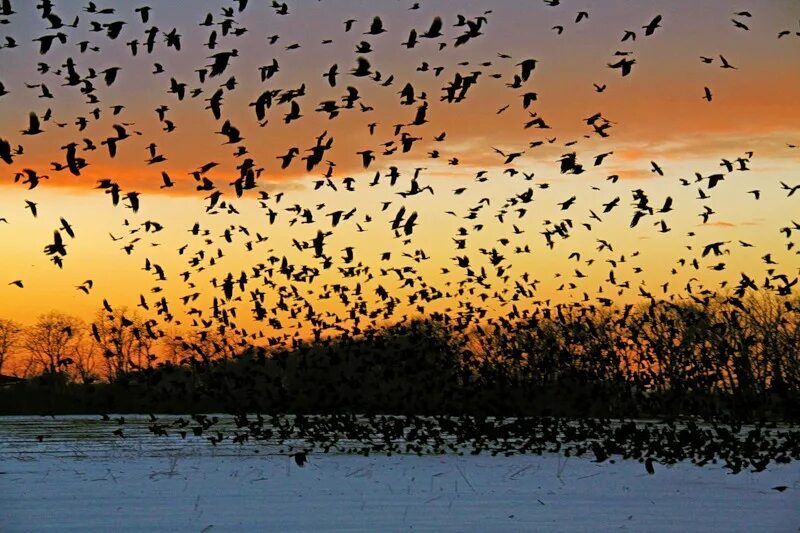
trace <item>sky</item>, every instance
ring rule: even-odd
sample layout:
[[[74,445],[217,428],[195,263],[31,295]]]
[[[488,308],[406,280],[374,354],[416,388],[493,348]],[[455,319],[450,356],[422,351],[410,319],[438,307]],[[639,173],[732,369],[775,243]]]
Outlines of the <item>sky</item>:
[[[747,274],[765,291],[790,291],[798,271],[800,122],[799,105],[800,5],[788,0],[748,4],[725,1],[574,1],[422,2],[295,1],[276,8],[269,2],[198,1],[188,10],[177,3],[153,2],[144,23],[137,2],[53,2],[49,20],[41,2],[14,1],[0,20],[0,147],[8,143],[9,161],[0,163],[0,316],[28,324],[53,309],[91,320],[104,303],[155,319],[164,329],[203,329],[226,324],[255,343],[308,331],[320,324],[329,333],[436,313],[468,319],[558,303],[621,304],[656,298],[684,299],[703,290],[728,292]],[[470,76],[476,80],[460,102],[443,101],[448,86]],[[86,164],[75,174],[64,168],[71,141]],[[318,143],[331,146],[310,172],[302,159]],[[275,101],[259,122],[253,103],[270,90]],[[253,187],[236,194],[242,164],[253,168]],[[214,54],[233,54],[222,74],[210,76]],[[572,153],[583,172],[562,171],[561,158]],[[122,197],[116,206],[100,180],[115,182]],[[359,56],[370,62],[369,76],[352,76]],[[191,174],[212,161],[203,190]],[[422,37],[437,16],[442,20],[441,37]],[[25,135],[31,112],[39,118],[42,133]],[[46,254],[56,232],[65,246],[65,253]],[[241,139],[226,145],[225,122],[239,130]],[[300,152],[284,170],[278,158],[294,147]],[[349,86],[359,93],[352,110],[343,107]],[[184,100],[169,92],[172,80],[187,87]],[[220,118],[214,118],[208,99],[221,95]],[[635,59],[628,76],[609,64]],[[325,101],[336,102],[336,117],[317,110]],[[279,70],[264,80],[259,68],[274,62]],[[377,156],[365,169],[359,152],[367,149]],[[39,51],[42,36],[56,36],[48,52]],[[167,44],[166,33],[180,34],[180,50]],[[67,85],[67,62],[73,64],[78,83]],[[164,160],[147,163],[151,143]],[[471,24],[478,35],[455,45]],[[119,68],[111,85],[102,79],[108,68]],[[145,49],[149,29],[156,35],[152,54]],[[419,42],[412,48],[403,45],[413,28]],[[31,171],[42,177],[34,187],[24,182]],[[537,60],[524,81],[522,62]],[[285,121],[295,102],[302,116]],[[336,86],[324,75],[336,64]],[[370,34],[376,16],[385,32]],[[236,282],[226,295],[223,282],[229,276]],[[137,192],[138,210],[124,196]],[[323,239],[322,255],[315,252],[314,239]],[[404,154],[402,137],[415,139]],[[651,35],[643,28],[660,16]],[[108,32],[123,21],[118,37]],[[708,175],[723,175],[712,187]],[[108,138],[118,151],[110,157]]]

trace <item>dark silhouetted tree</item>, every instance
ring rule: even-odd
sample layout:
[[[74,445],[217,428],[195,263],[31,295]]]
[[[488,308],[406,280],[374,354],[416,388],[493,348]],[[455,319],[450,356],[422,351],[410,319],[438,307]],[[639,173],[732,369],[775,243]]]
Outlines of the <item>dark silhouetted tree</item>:
[[[7,319],[0,319],[0,375],[8,362],[11,354],[17,343],[22,330],[20,325],[15,321]]]

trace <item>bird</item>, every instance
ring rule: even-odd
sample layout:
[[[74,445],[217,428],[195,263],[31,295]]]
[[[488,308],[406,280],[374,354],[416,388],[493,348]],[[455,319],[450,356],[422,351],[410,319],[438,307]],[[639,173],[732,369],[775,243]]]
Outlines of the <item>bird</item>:
[[[74,230],[70,224],[65,218],[61,217],[60,216],[61,229],[63,229],[66,234],[71,238],[75,238],[75,234]]]
[[[38,117],[35,112],[29,112],[29,124],[28,128],[22,131],[22,135],[36,135],[44,132],[40,127],[40,121]]]
[[[30,210],[33,217],[37,217],[38,212],[37,210],[37,206],[38,204],[34,202],[29,200],[25,200],[26,208]]]
[[[81,284],[77,286],[76,285],[76,289],[88,295],[90,294],[90,290],[92,289],[93,285],[93,280],[89,279],[87,279]]]
[[[441,31],[443,26],[443,22],[440,16],[435,16],[428,29],[419,36],[422,38],[434,39],[443,36]]]
[[[334,63],[324,75],[323,73],[323,77],[327,78],[328,82],[331,87],[336,87],[336,80],[338,65]]]
[[[60,233],[56,230],[54,232],[53,243],[46,246],[44,250],[46,255],[55,256],[66,256],[66,248],[61,237]]]
[[[632,65],[636,63],[635,59],[622,58],[615,63],[609,63],[608,66],[610,68],[619,68],[623,77],[629,75],[632,69]]]
[[[139,194],[141,193],[131,191],[126,193],[125,196],[129,203],[128,207],[129,206],[134,213],[138,212],[139,208]]]
[[[148,6],[142,6],[134,9],[134,12],[140,14],[141,22],[144,24],[148,23],[149,19],[149,16],[151,8]]]
[[[99,72],[103,75],[103,79],[107,87],[113,85],[116,80],[118,73],[121,69],[120,67],[110,67]]]
[[[168,173],[162,170],[161,174],[163,183],[159,188],[163,189],[164,188],[170,188],[174,186],[174,183]]]
[[[736,28],[742,29],[748,32],[750,28],[745,24],[735,19],[731,19],[731,20]]]
[[[645,29],[645,36],[649,36],[653,34],[657,28],[661,27],[660,24],[662,17],[661,15],[658,15],[652,19],[647,25],[643,26],[643,29]]]
[[[527,81],[534,70],[538,61],[535,59],[526,59],[516,65],[521,67],[521,72],[520,74],[522,81]]]
[[[4,162],[9,165],[13,164],[13,157],[10,143],[7,140],[0,138],[0,159]]]
[[[364,150],[356,153],[362,156],[362,164],[365,169],[369,167],[371,163],[375,160],[374,152],[371,150]]]
[[[231,125],[230,120],[226,120],[218,133],[219,134],[227,137],[227,141],[223,144],[236,144],[244,140],[241,136],[239,129]]]
[[[577,199],[577,197],[573,195],[568,199],[563,202],[557,204],[561,206],[561,210],[566,210],[570,208],[574,203]]]
[[[297,466],[302,467],[306,464],[307,460],[307,453],[304,451],[299,451],[292,454],[292,456]]]
[[[370,70],[371,66],[369,62],[363,57],[357,57],[357,64],[356,68],[351,70],[351,75],[358,77],[363,77],[370,76],[371,72]]]
[[[658,174],[660,176],[664,176],[663,170],[661,168],[655,161],[650,161],[651,165],[651,172]]]
[[[735,69],[738,68],[734,66],[729,63],[724,56],[720,55],[719,56],[720,60],[722,63],[720,67],[720,68],[729,69]]]
[[[374,16],[369,29],[365,34],[372,35],[378,35],[386,32],[387,30],[384,28],[382,20],[379,16]]]
[[[791,197],[796,191],[800,189],[800,184],[792,186],[789,185],[782,181],[780,181],[781,189],[789,191],[787,194],[787,197]]]
[[[494,151],[499,154],[504,158],[504,164],[510,164],[516,159],[524,154],[524,152],[515,152],[507,153],[500,150],[496,148],[493,148]]]
[[[406,41],[402,42],[401,45],[409,49],[414,48],[418,43],[416,30],[412,28],[409,33],[409,36]]]

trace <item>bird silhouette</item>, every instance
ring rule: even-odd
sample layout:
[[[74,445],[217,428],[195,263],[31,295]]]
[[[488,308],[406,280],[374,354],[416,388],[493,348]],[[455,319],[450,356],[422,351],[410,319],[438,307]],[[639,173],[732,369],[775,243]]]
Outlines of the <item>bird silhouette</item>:
[[[720,55],[719,56],[720,60],[722,64],[721,64],[720,68],[729,69],[735,69],[738,68],[732,65],[726,60],[724,56]]]
[[[646,26],[643,26],[643,29],[645,29],[645,36],[649,36],[653,34],[657,28],[661,27],[660,24],[662,17],[661,15],[658,15],[652,19]]]
[[[383,26],[383,23],[380,17],[375,16],[372,21],[369,30],[364,34],[373,35],[378,35],[387,31]]]
[[[29,124],[28,128],[22,131],[22,135],[35,135],[43,133],[43,131],[40,127],[40,121],[36,113],[32,112],[29,115]]]
[[[614,63],[609,63],[608,66],[610,68],[616,68],[620,69],[622,77],[629,75],[632,69],[633,64],[635,64],[637,60],[633,59],[622,58],[618,61]]]
[[[441,31],[443,27],[443,22],[440,16],[435,16],[428,29],[419,36],[423,38],[433,39],[441,37],[443,35]]]
[[[307,453],[304,451],[299,451],[292,454],[292,456],[297,466],[302,467],[306,464],[307,460]]]

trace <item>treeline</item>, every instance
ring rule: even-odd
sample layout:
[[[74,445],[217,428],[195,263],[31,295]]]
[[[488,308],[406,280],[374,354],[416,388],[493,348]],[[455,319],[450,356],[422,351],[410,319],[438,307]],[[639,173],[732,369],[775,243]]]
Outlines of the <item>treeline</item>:
[[[104,382],[113,382],[130,374],[153,368],[159,364],[184,362],[198,355],[205,360],[234,356],[241,347],[232,343],[229,338],[214,331],[164,332],[155,320],[146,320],[137,313],[123,308],[116,310],[104,308],[98,311],[92,321],[88,323],[77,317],[59,312],[52,312],[42,315],[32,325],[25,327],[13,320],[0,318],[0,374],[12,374],[17,377],[41,382],[45,381],[86,385]]]
[[[126,412],[200,412],[452,414],[632,417],[697,416],[744,420],[763,419],[797,420],[800,416],[800,306],[797,299],[755,297],[743,299],[724,298],[677,302],[661,301],[619,308],[566,305],[490,320],[480,326],[438,316],[328,340],[296,343],[292,348],[267,349],[256,346],[237,350],[224,343],[199,344],[182,341],[172,361],[131,360],[123,370],[117,362],[106,380],[80,380],[51,367],[34,379],[0,390],[0,410],[5,413]],[[110,360],[117,354],[113,345],[106,354]]]

